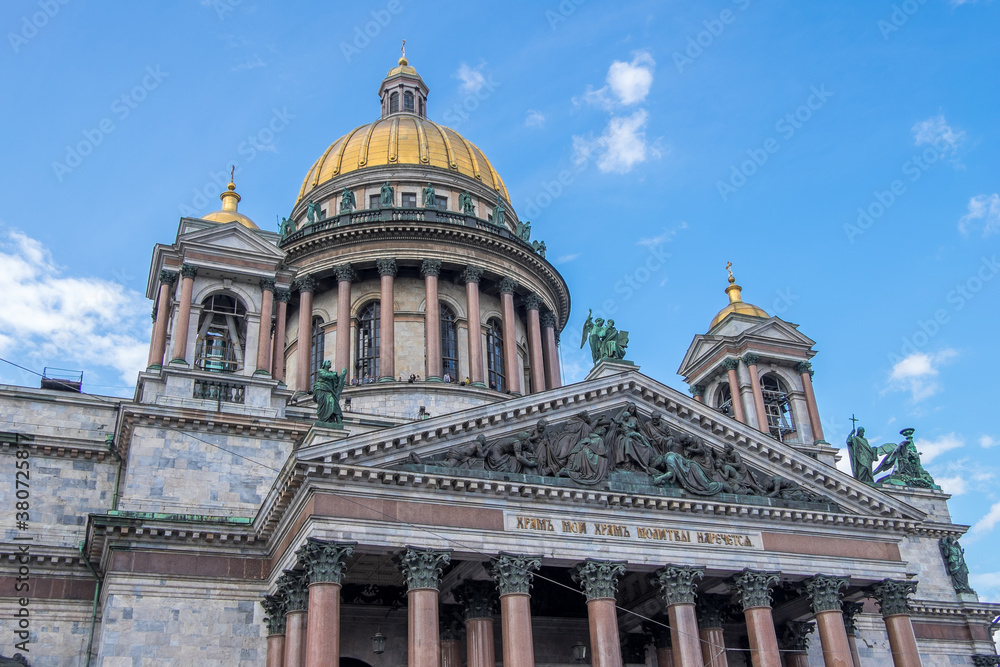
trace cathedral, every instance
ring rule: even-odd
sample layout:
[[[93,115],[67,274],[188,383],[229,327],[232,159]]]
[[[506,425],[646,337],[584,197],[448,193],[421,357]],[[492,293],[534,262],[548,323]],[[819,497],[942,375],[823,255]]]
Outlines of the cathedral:
[[[147,287],[154,317],[148,359],[131,400],[81,393],[80,384],[46,377],[40,388],[0,386],[1,446],[12,472],[1,484],[12,519],[4,526],[2,666],[472,667],[744,667],[994,667],[999,664],[991,633],[1000,605],[981,602],[971,587],[960,540],[969,527],[952,523],[945,494],[921,465],[910,428],[894,444],[871,446],[860,427],[847,436],[852,475],[836,468],[845,434],[824,434],[813,386],[814,341],[793,325],[746,301],[731,267],[716,315],[709,312],[678,366],[689,396],[645,375],[628,354],[629,332],[575,309],[594,365],[583,381],[566,385],[560,368],[560,336],[572,314],[569,287],[516,211],[498,170],[471,140],[429,119],[428,86],[404,55],[380,83],[378,118],[335,139],[307,170],[293,206],[277,232],[263,230],[239,210],[240,195],[231,181],[215,213],[180,220],[175,240],[154,246]]]

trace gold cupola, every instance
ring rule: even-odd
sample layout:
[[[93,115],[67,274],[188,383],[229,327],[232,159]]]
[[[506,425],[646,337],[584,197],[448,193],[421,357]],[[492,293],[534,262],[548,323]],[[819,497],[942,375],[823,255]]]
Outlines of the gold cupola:
[[[381,102],[381,117],[385,118],[397,114],[412,114],[422,118],[426,118],[427,112],[427,97],[429,89],[415,69],[409,63],[405,53],[405,38],[397,66],[389,70],[379,89],[379,95]]]
[[[242,197],[235,190],[235,185],[232,179],[234,172],[234,168],[231,174],[231,181],[228,183],[227,190],[220,194],[220,198],[222,201],[222,209],[218,211],[205,215],[200,219],[221,223],[236,222],[250,229],[255,230],[260,229],[250,218],[238,212],[238,204]]]
[[[711,322],[710,326],[710,330],[725,319],[729,315],[735,313],[748,316],[767,319],[770,316],[764,310],[752,304],[744,302],[741,295],[742,287],[736,283],[735,278],[732,272],[732,263],[728,261],[727,265],[729,286],[725,290],[729,298],[729,304],[717,313]]]

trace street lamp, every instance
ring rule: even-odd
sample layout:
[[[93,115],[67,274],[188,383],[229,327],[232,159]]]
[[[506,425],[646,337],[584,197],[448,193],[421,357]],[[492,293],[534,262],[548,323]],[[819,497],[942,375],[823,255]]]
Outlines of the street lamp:
[[[371,638],[372,642],[372,649],[374,654],[381,654],[384,652],[386,643],[386,637],[378,630],[375,635]]]
[[[586,661],[587,651],[587,646],[582,642],[578,641],[572,646],[574,660],[581,663]]]

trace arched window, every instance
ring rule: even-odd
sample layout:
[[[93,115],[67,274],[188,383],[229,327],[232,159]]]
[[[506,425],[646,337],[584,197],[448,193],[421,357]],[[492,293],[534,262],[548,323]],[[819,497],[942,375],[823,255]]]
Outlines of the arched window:
[[[414,97],[412,92],[406,91],[403,98],[404,102],[404,111],[414,112]]]
[[[728,382],[721,382],[715,393],[714,405],[716,410],[726,415],[730,416],[734,415],[732,404],[732,396],[730,386]]]
[[[202,304],[202,310],[199,320],[195,359],[195,367],[207,371],[223,373],[235,373],[243,368],[246,339],[246,309],[238,299],[228,294],[216,294],[205,299]]]
[[[390,94],[389,107],[389,113],[395,113],[399,111],[399,92],[394,92]]]
[[[499,391],[506,391],[506,385],[504,371],[504,358],[502,325],[498,319],[493,318],[488,321],[487,328],[487,350],[488,384],[490,388]]]
[[[380,302],[376,300],[369,303],[363,307],[360,314],[357,332],[356,349],[357,359],[356,363],[355,376],[361,382],[375,382],[379,380],[380,330]]]
[[[445,304],[441,302],[440,310],[441,344],[442,373],[447,375],[453,382],[458,380],[458,351],[456,317],[454,312]]]
[[[771,435],[780,441],[784,441],[786,436],[795,431],[795,427],[790,406],[790,402],[787,389],[783,381],[776,374],[768,373],[761,378],[761,386],[768,427]]]
[[[418,112],[420,116],[424,116],[425,115],[424,106],[424,99],[425,98],[422,97],[418,98],[418,105],[419,107]]]
[[[323,363],[325,354],[325,335],[322,326],[323,322],[321,317],[315,316],[312,322],[310,363],[311,374],[310,379],[310,386],[314,386],[317,373]]]

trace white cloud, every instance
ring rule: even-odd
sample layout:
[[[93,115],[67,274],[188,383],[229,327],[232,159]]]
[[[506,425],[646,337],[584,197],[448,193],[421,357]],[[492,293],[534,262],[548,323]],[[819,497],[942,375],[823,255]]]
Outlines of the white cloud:
[[[957,355],[956,351],[952,349],[946,349],[933,355],[921,352],[912,354],[902,359],[893,366],[886,391],[893,390],[909,391],[913,401],[921,401],[937,393],[940,389],[940,385],[935,379],[939,373],[938,367]]]
[[[555,261],[557,264],[564,264],[572,261],[576,259],[581,256],[581,253],[571,253],[573,254],[568,254],[557,257]]]
[[[967,491],[967,483],[964,477],[958,476],[951,477],[936,477],[935,480],[937,484],[941,487],[944,492],[954,496],[961,495]]]
[[[647,96],[653,83],[653,69],[656,63],[648,52],[643,51],[637,53],[631,62],[614,61],[610,67],[606,79],[611,91],[622,105],[629,105],[643,102]]]
[[[544,126],[547,118],[540,112],[530,108],[526,113],[526,117],[523,124],[527,127],[540,128]]]
[[[231,71],[235,72],[262,67],[266,67],[266,63],[258,56],[256,55],[252,58],[248,58],[247,60],[232,67]]]
[[[957,131],[949,125],[943,114],[935,116],[919,122],[912,127],[912,131],[916,145],[937,145],[940,149],[940,141],[942,140],[948,145],[944,152],[954,152],[966,137],[964,131]]]
[[[4,295],[3,306],[0,310],[0,349],[5,355],[34,357],[37,365],[63,366],[71,364],[114,368],[128,385],[134,383],[136,374],[145,367],[148,351],[149,305],[142,295],[111,281],[93,278],[64,277],[47,249],[38,241],[18,231],[4,231],[0,236],[0,294]]]
[[[848,449],[842,447],[839,451],[840,458],[836,463],[836,468],[841,471],[849,475],[853,475],[853,471],[851,466]]]
[[[988,435],[982,435],[978,441],[980,446],[984,448],[990,448],[999,444],[1000,444],[1000,440],[998,440]]]
[[[917,438],[914,443],[921,456],[921,461],[925,464],[929,463],[942,454],[949,451],[963,447],[965,443],[963,439],[954,433],[949,433],[938,437],[935,439],[925,439]]]
[[[628,173],[636,164],[646,161],[649,156],[659,157],[660,152],[656,147],[647,145],[645,131],[648,115],[645,110],[640,109],[630,116],[611,118],[603,134],[595,139],[590,139],[578,136],[572,137],[576,163],[580,164],[595,156],[598,169],[605,173]]]
[[[993,504],[987,514],[974,524],[970,531],[970,536],[978,538],[984,534],[989,533],[1000,521],[1000,501]]]
[[[664,228],[660,234],[654,237],[642,238],[636,244],[647,247],[656,247],[664,243],[671,241],[676,235],[678,231],[687,229],[688,225],[685,221],[681,221],[675,228],[671,229]]]
[[[462,63],[455,75],[461,82],[461,91],[467,94],[476,94],[486,84],[486,77],[481,71],[485,64],[484,63],[475,68],[471,68],[467,64]]]
[[[994,193],[990,195],[981,194],[971,197],[968,204],[968,213],[960,218],[958,226],[961,233],[966,234],[973,228],[982,227],[982,234],[984,238],[1000,232],[1000,194]]]
[[[995,602],[1000,601],[1000,572],[992,572],[988,573],[970,573],[970,583],[977,592],[982,602]]]

